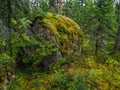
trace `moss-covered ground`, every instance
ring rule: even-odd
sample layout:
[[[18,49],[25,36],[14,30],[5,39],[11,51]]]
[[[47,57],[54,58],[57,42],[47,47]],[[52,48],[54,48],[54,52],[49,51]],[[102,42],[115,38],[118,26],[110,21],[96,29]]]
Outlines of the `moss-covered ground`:
[[[25,73],[16,72],[15,78],[12,82],[11,85],[8,86],[9,90],[48,90],[120,90],[120,63],[119,63],[111,57],[102,57],[102,58],[91,55],[87,56],[82,56],[82,58],[76,57],[72,61],[68,62],[66,61],[68,60],[64,59],[60,62],[58,62],[54,65],[52,67],[51,71],[46,73],[47,72],[35,72],[30,73],[23,72]],[[55,66],[56,65],[58,66]]]

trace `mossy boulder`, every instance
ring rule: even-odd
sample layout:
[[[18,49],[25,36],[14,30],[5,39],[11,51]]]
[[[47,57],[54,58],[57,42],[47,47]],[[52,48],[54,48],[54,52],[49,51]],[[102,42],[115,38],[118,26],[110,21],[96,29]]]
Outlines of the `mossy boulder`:
[[[81,53],[82,39],[82,32],[80,28],[74,21],[67,17],[50,13],[45,13],[37,16],[36,17],[33,21],[29,28],[26,30],[27,34],[22,34],[22,35],[25,40],[21,40],[24,42],[21,42],[20,47],[20,51],[17,52],[19,52],[16,59],[17,63],[17,66],[23,69],[26,68],[28,68],[28,66],[35,68],[35,67],[39,68],[40,66],[40,70],[44,68],[46,70],[48,70],[49,65],[51,64],[62,57],[67,57],[71,56],[75,54],[79,54]]]
[[[81,29],[80,29],[79,25],[78,25],[71,19],[67,17],[60,15],[58,15],[50,13],[46,13],[43,15],[38,15],[34,20],[32,26],[31,24],[32,30],[31,28],[32,32],[33,32],[37,34],[39,33],[44,34],[44,37],[47,37],[45,38],[51,41],[55,44],[57,44],[63,56],[66,56],[76,54],[80,54],[81,52],[82,43],[83,37],[82,39],[83,34]]]

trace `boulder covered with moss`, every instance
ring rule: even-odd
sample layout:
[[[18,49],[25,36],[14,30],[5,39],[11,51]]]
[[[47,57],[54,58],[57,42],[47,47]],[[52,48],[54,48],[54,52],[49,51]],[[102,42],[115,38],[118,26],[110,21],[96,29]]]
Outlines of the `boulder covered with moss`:
[[[27,63],[31,64],[28,66],[32,66],[35,68],[34,64],[35,65],[36,65],[38,69],[39,65],[41,67],[48,67],[50,63],[52,63],[58,59],[59,59],[62,57],[67,57],[78,54],[78,56],[81,52],[82,42],[82,34],[83,34],[79,26],[74,21],[69,18],[64,16],[51,13],[43,13],[45,14],[41,14],[35,17],[31,24],[29,28],[26,32],[28,32],[28,34],[22,34],[24,39],[28,40],[24,44],[26,43],[26,45],[23,45],[23,42],[22,43],[23,47],[20,48],[21,50],[18,55],[17,58],[18,65],[16,65],[20,67],[26,68],[26,63]],[[25,64],[25,65],[18,61],[21,61],[21,58]],[[28,42],[30,43],[28,44],[27,42]]]
[[[43,15],[38,15],[34,20],[32,25],[31,26],[31,31],[35,33],[36,36],[38,33],[43,35],[46,39],[51,41],[55,44],[57,44],[63,56],[65,56],[75,54],[79,54],[81,53],[82,41],[83,37],[82,39],[83,34],[81,29],[80,28],[78,24],[77,24],[71,19],[67,17],[60,15],[58,15],[50,13],[46,13]]]

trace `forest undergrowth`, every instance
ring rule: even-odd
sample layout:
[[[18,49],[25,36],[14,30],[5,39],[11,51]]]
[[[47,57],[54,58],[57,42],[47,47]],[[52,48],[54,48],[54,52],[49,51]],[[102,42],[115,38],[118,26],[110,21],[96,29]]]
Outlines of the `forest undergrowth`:
[[[120,88],[120,62],[116,61],[114,57],[108,56],[104,57],[97,57],[93,55],[84,56],[84,54],[81,59],[79,57],[74,57],[74,59],[68,62],[66,59],[62,59],[62,60],[57,62],[51,67],[51,71],[47,72],[29,72],[29,73],[16,71],[15,78],[9,86],[8,85],[9,90],[48,90],[119,90]]]

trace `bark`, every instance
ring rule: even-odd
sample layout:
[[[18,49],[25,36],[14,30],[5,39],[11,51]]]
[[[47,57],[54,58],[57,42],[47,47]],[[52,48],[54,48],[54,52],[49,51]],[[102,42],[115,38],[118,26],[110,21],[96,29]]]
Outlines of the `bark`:
[[[6,47],[6,50],[9,50],[10,56],[12,56],[12,52],[11,43],[10,42],[12,37],[11,36],[11,29],[12,31],[11,27],[11,23],[12,13],[11,0],[7,0],[6,4],[7,2],[7,13],[8,11],[7,16],[7,20],[8,34],[8,39]]]
[[[9,30],[10,28],[11,23],[12,11],[11,4],[11,0],[7,0],[7,6],[8,16],[7,17],[8,21],[7,22]]]
[[[116,13],[118,16],[117,20],[118,24],[118,29],[117,36],[114,47],[114,51],[120,51],[120,8],[119,10],[120,6],[120,2],[119,1],[116,5]]]
[[[63,4],[62,0],[58,0],[58,13],[61,14],[62,2]]]
[[[117,34],[117,38],[114,46],[114,50],[116,51],[120,51],[120,19],[119,22],[118,30]]]
[[[97,28],[96,32],[96,36],[95,47],[95,55],[97,55],[98,54],[99,46],[100,43],[98,42],[100,41],[99,36],[101,28],[101,25],[99,25]],[[102,6],[101,2],[100,0],[97,6],[99,8],[103,7]],[[101,23],[101,18],[99,16],[98,21],[100,23]]]

